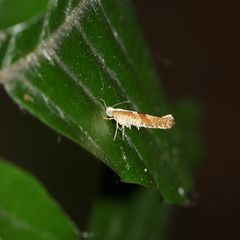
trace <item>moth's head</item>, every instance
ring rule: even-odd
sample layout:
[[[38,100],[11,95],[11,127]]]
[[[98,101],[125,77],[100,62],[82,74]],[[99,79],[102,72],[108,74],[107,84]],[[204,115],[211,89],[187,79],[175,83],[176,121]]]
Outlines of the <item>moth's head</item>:
[[[113,117],[113,112],[114,108],[112,107],[107,107],[106,110],[106,115],[109,117]]]

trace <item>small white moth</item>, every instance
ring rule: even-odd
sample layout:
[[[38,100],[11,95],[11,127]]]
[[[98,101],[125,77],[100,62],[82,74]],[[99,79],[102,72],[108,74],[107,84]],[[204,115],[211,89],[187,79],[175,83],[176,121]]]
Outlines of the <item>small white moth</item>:
[[[122,137],[124,140],[124,127],[131,129],[131,126],[135,126],[138,130],[142,127],[149,128],[164,129],[168,129],[172,128],[175,123],[174,120],[173,116],[170,114],[164,116],[158,117],[160,116],[154,116],[137,112],[113,107],[123,103],[130,102],[128,101],[121,102],[116,104],[111,107],[107,107],[104,101],[105,100],[102,100],[106,109],[106,113],[107,117],[105,117],[105,119],[110,120],[115,120],[116,122],[116,130],[114,136],[114,141],[116,138],[118,129],[122,130]]]

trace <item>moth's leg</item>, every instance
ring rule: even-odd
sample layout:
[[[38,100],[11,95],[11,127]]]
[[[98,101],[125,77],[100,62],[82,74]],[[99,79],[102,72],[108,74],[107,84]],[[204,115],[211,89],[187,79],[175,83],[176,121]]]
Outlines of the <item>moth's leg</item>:
[[[119,129],[118,123],[116,120],[116,128],[114,136],[114,142],[115,140],[117,135],[118,127]]]
[[[122,138],[124,141],[124,134],[125,136],[124,130],[124,126],[122,126]]]

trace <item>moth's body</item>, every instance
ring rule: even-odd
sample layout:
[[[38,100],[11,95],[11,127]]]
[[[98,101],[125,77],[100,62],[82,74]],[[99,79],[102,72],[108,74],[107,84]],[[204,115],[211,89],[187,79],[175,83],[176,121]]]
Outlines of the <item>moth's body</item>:
[[[132,125],[138,128],[139,129],[142,127],[148,128],[167,129],[171,128],[174,124],[174,119],[172,115],[171,114],[159,117],[146,114],[140,113],[133,111],[122,109],[110,107],[106,107],[106,115],[109,117],[106,119],[112,120],[112,119],[116,121],[116,131],[114,137],[114,141],[115,139],[117,134],[117,130],[120,129],[122,130],[122,136],[124,139],[124,127],[131,129]],[[122,129],[118,126],[121,125]]]

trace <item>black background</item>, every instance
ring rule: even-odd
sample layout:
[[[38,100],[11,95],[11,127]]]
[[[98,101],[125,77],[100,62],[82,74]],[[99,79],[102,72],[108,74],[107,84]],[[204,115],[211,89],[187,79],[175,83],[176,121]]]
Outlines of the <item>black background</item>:
[[[183,98],[194,98],[201,102],[204,108],[204,118],[202,125],[204,141],[206,149],[205,157],[196,175],[196,187],[199,193],[199,198],[196,206],[189,208],[177,208],[172,229],[172,239],[200,239],[236,239],[240,225],[240,199],[239,182],[240,160],[237,150],[239,143],[239,110],[238,103],[239,89],[238,85],[239,59],[239,25],[237,19],[237,6],[224,5],[219,1],[158,1],[134,0],[134,4],[147,42],[150,48],[154,62],[163,82],[169,101],[173,102]],[[96,185],[100,178],[103,166],[100,162],[74,144],[50,130],[22,110],[18,109],[0,87],[0,154],[34,173],[47,187],[51,193],[81,227],[85,224],[87,214],[95,195],[99,192],[100,183]],[[114,191],[118,192],[118,183],[113,179],[116,183]]]

